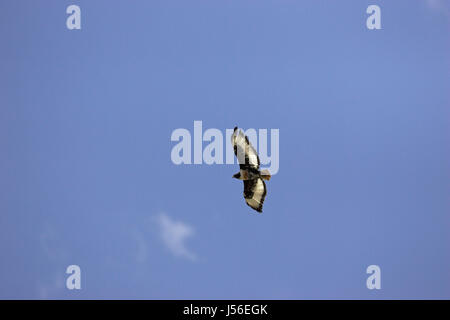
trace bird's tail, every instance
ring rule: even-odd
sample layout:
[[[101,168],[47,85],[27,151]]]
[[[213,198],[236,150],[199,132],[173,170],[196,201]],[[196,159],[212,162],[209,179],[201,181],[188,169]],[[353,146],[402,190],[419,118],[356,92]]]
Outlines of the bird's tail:
[[[260,174],[262,179],[266,180],[270,180],[271,176],[270,172],[266,169],[262,170],[261,169],[261,174]]]

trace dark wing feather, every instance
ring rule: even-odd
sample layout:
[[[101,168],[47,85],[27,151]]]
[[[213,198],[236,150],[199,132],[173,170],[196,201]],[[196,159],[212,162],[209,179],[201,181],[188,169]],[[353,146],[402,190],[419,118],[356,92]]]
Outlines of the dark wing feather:
[[[250,180],[244,180],[244,197],[247,205],[259,212],[262,212],[262,208],[267,191],[265,183],[261,178]]]
[[[241,169],[251,169],[255,171],[259,170],[260,164],[260,160],[258,154],[249,141],[248,137],[244,135],[244,133],[235,126],[231,140],[235,154],[238,159],[239,164]]]

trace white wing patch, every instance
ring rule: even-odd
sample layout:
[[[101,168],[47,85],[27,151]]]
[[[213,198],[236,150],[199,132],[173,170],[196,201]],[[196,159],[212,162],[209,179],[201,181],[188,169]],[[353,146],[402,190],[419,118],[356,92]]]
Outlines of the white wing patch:
[[[263,180],[259,178],[260,179],[256,179],[256,181],[251,190],[252,191],[252,195],[250,198],[246,198],[244,193],[244,197],[247,204],[251,207],[260,212],[262,211],[262,208],[263,204],[266,194],[266,188],[265,184]]]
[[[260,204],[260,202],[252,198],[253,199],[245,199],[246,203],[251,207],[254,208],[258,208]]]
[[[238,164],[246,164],[245,157],[249,158],[248,159],[248,164],[253,167],[259,168],[259,159],[256,151],[250,143],[248,139],[241,130],[235,130],[231,138],[232,145],[235,147],[235,153],[238,159]]]

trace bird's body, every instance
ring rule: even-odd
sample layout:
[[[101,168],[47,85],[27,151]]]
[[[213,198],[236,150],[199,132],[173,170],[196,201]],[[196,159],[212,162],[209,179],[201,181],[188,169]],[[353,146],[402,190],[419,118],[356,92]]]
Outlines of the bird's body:
[[[236,178],[240,180],[252,180],[257,178],[260,176],[258,172],[253,172],[249,170],[245,169],[240,169],[239,173],[236,174],[235,177]]]
[[[232,177],[243,181],[244,185],[244,198],[248,206],[261,213],[265,197],[267,193],[266,185],[264,180],[269,180],[271,176],[268,170],[259,170],[260,162],[259,158],[255,150],[250,143],[247,136],[244,135],[242,131],[238,131],[238,127],[235,127],[231,139],[235,155],[237,156],[240,167],[240,171]]]

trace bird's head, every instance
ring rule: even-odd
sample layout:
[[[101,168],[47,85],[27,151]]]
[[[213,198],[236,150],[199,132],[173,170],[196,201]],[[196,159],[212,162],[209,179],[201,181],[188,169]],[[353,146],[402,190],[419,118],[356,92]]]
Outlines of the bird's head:
[[[234,173],[233,178],[237,179],[241,179],[241,173],[239,172],[235,174]]]

